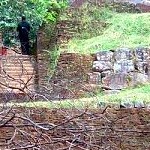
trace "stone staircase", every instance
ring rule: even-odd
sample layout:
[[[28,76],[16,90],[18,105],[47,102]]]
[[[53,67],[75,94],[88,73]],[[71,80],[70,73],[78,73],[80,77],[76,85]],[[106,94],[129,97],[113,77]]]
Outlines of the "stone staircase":
[[[22,55],[17,53],[12,50],[7,50],[7,54],[5,55],[1,55],[0,58],[0,89],[1,97],[0,99],[3,99],[3,95],[8,98],[9,97],[13,95],[18,95],[21,93],[23,94],[24,92],[29,93],[30,93],[35,90],[36,64],[36,58],[35,60],[34,56]]]

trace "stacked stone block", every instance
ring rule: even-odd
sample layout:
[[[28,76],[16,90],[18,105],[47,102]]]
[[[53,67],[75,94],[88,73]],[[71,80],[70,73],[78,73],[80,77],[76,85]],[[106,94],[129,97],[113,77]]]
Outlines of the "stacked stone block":
[[[129,86],[133,86],[140,83],[147,83],[150,81],[149,78],[150,74],[149,72],[150,68],[149,65],[150,53],[150,49],[146,48],[136,48],[132,50],[133,49],[125,48],[119,48],[114,51],[105,51],[99,52],[95,54],[95,60],[93,63],[93,72],[89,74],[89,83],[96,84],[101,84],[103,88],[115,90],[125,88]],[[97,74],[97,77],[95,77],[95,74]],[[95,80],[90,80],[93,79]]]

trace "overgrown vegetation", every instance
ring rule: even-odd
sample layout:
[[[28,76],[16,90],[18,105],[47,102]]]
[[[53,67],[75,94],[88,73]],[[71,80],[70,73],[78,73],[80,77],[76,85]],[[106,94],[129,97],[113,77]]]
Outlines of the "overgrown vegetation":
[[[39,29],[44,28],[45,28],[47,36],[45,40],[52,38],[54,37],[52,36],[56,36],[56,32],[55,27],[56,26],[58,17],[62,10],[68,6],[68,2],[67,0],[63,0],[59,1],[55,0],[49,1],[51,0],[24,0],[20,1],[16,0],[2,0],[0,3],[0,32],[2,32],[4,45],[8,46],[19,45],[18,36],[16,33],[16,29],[17,25],[21,20],[21,16],[26,16],[27,20],[31,25],[30,38],[30,42],[31,50],[32,54],[35,54],[36,48],[36,39]],[[56,41],[52,46],[52,44],[48,47],[47,51],[50,62],[50,66],[49,70],[50,74],[52,74],[55,68],[57,60],[58,52],[57,48]],[[53,43],[50,41],[49,41],[49,42]]]
[[[68,46],[68,52],[91,53],[93,53],[102,50],[106,50],[115,49],[119,47],[128,47],[132,48],[140,46],[144,46],[145,47],[150,46],[150,27],[149,29],[150,23],[150,13],[139,13],[139,9],[133,8],[134,12],[130,8],[126,13],[122,7],[122,10],[117,7],[111,7],[106,5],[102,7],[93,5],[91,3],[90,8],[88,4],[87,4],[82,7],[81,7],[79,12],[75,11],[75,12],[72,11],[73,14],[70,16],[77,20],[80,20],[80,32],[75,34],[73,39],[70,40]]]
[[[56,22],[57,18],[58,17],[60,12],[63,8],[67,6],[67,1],[64,0],[60,1],[55,0],[51,1],[47,0],[24,0],[20,1],[16,0],[2,0],[0,3],[0,31],[3,33],[4,43],[8,45],[13,44],[16,42],[14,38],[15,38],[15,35],[16,27],[21,18],[22,15],[25,15],[27,19],[31,25],[32,29],[30,34],[31,38],[31,39],[35,39],[38,30],[42,25],[43,23]]]

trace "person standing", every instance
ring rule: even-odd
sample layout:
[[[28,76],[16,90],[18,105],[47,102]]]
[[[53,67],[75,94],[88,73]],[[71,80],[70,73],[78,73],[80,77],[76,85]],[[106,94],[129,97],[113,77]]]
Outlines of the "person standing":
[[[30,55],[29,46],[30,48],[29,43],[29,39],[30,25],[26,20],[26,17],[24,16],[22,16],[22,21],[18,24],[17,29],[18,33],[19,31],[19,38],[21,45],[22,54],[25,55]]]

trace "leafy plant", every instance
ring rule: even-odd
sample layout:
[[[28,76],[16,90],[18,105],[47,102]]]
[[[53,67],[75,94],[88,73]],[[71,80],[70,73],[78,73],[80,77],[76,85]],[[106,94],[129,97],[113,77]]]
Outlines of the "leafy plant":
[[[36,35],[37,32],[40,26],[44,23],[52,22],[56,22],[57,18],[58,17],[60,12],[63,8],[67,6],[67,1],[63,0],[62,1],[52,0],[53,1],[47,0],[20,0],[22,1],[14,0],[1,0],[0,5],[0,31],[3,33],[5,33],[4,36],[5,39],[7,37],[6,33],[11,33],[15,32],[18,21],[19,22],[22,15],[25,15],[27,19],[31,25],[32,29],[31,30],[31,39],[35,39]],[[14,38],[15,36],[15,34],[14,33]]]

